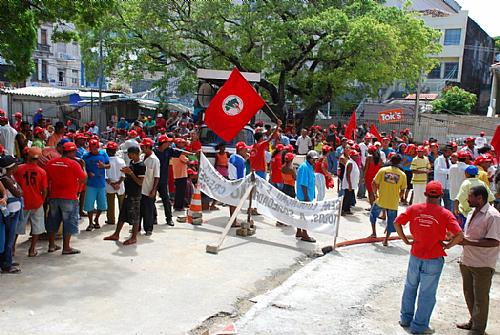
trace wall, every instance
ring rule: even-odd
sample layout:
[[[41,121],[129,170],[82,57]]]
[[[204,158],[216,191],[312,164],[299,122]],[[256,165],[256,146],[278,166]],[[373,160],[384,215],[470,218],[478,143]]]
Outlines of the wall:
[[[461,87],[468,91],[475,93],[478,97],[478,102],[476,108],[472,113],[486,115],[491,92],[491,75],[490,68],[494,61],[494,40],[473,20],[469,18],[466,33],[466,39],[464,53],[464,65],[462,73]]]

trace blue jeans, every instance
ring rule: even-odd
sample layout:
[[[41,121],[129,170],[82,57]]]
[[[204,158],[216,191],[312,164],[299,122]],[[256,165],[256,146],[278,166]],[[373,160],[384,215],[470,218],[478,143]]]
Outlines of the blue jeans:
[[[2,218],[5,228],[5,241],[3,253],[0,253],[0,266],[2,269],[7,268],[11,268],[13,259],[12,258],[12,249],[14,245],[17,227],[21,210],[4,217],[1,213]]]
[[[53,198],[49,200],[49,207],[48,216],[46,222],[46,231],[49,233],[57,233],[62,220],[63,226],[63,236],[71,235],[75,235],[79,233],[78,219],[79,205],[77,200],[71,200],[65,199]]]
[[[402,325],[406,326],[410,326],[410,330],[415,333],[420,333],[424,331],[428,328],[431,315],[436,302],[436,293],[440,277],[444,264],[444,257],[429,259],[421,259],[411,255],[409,262],[406,281],[402,299],[400,320]],[[415,313],[415,304],[418,290],[417,309]]]
[[[454,204],[450,197],[450,193],[448,189],[444,189],[444,193],[442,197],[444,207],[450,211],[453,211]]]
[[[386,209],[386,218],[387,226],[386,230],[388,233],[392,233],[396,231],[394,226],[394,222],[397,216],[397,210],[394,210]],[[376,224],[376,220],[377,220],[383,208],[379,207],[376,203],[374,203],[370,211],[370,220],[371,224]]]

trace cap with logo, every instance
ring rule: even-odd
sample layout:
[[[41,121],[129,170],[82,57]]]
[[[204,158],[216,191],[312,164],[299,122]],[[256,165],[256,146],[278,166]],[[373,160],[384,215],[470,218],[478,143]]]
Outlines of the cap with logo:
[[[443,194],[443,188],[442,184],[438,181],[430,181],[426,186],[425,190],[425,194],[426,196],[435,197],[442,196]]]
[[[117,150],[118,148],[118,144],[116,142],[110,141],[103,146],[104,149]]]
[[[63,151],[65,152],[76,151],[77,149],[76,145],[72,142],[67,142],[63,144]]]
[[[144,138],[140,144],[140,146],[144,146],[151,147],[152,149],[154,142],[153,144],[153,140],[149,138]]]

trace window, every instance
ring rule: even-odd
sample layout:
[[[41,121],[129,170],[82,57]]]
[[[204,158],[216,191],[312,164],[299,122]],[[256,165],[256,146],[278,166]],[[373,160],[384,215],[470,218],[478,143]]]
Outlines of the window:
[[[446,29],[445,32],[444,41],[444,45],[460,45],[461,29]]]
[[[47,30],[45,29],[41,29],[41,44],[43,45],[47,45]]]
[[[32,74],[31,81],[38,81],[39,79],[38,61],[38,59],[34,59],[34,70]]]
[[[442,79],[457,79],[458,77],[458,71],[459,63],[457,62],[453,62],[449,63],[445,63],[444,70],[444,78]]]
[[[59,82],[63,82],[64,80],[64,70],[59,70],[58,73],[58,80]]]
[[[41,79],[43,82],[47,82],[48,81],[47,74],[47,62],[46,60],[42,60],[41,75]]]
[[[427,79],[440,79],[441,77],[441,64],[438,64],[435,68],[430,71],[427,76]]]
[[[72,84],[74,84],[78,85],[79,83],[79,74],[78,70],[72,70]]]

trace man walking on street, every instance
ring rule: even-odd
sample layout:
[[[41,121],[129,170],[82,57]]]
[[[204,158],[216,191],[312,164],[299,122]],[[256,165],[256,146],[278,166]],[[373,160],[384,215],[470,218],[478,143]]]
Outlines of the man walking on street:
[[[432,312],[436,302],[436,294],[440,277],[444,264],[445,249],[449,249],[463,240],[463,234],[457,221],[451,212],[440,206],[443,189],[441,183],[437,181],[432,181],[427,184],[425,189],[426,203],[416,204],[411,206],[395,220],[395,227],[399,236],[407,245],[411,245],[411,252],[401,306],[400,325],[409,328],[412,334],[430,334],[434,331],[428,327]],[[410,222],[410,231],[413,237],[413,242],[409,241],[403,231],[402,226]],[[453,239],[448,243],[443,242],[446,238],[447,231],[453,235]],[[415,304],[417,300],[417,307],[415,312]]]
[[[391,157],[390,162],[391,165],[380,169],[373,180],[373,189],[375,200],[370,211],[370,220],[372,228],[372,233],[371,238],[376,238],[376,222],[382,210],[386,210],[386,221],[387,219],[386,236],[383,245],[388,246],[388,239],[391,233],[395,232],[394,221],[397,217],[397,213],[401,196],[403,195],[407,185],[406,174],[398,167],[401,162],[401,156],[396,154]]]
[[[316,162],[319,158],[319,154],[315,150],[310,150],[306,156],[306,160],[300,166],[297,172],[296,187],[296,195],[298,200],[306,202],[310,202],[314,201],[315,197],[315,178],[314,167]],[[316,242],[316,240],[308,235],[307,230],[298,228],[297,227],[296,238],[301,238],[302,241],[311,242]]]
[[[302,129],[300,138],[299,136],[296,141],[297,151],[299,155],[305,155],[307,154],[309,150],[311,150],[313,145],[312,142],[311,138],[307,135],[308,131],[306,129]]]
[[[500,213],[492,206],[488,202],[488,191],[486,186],[476,186],[471,188],[468,194],[468,204],[475,210],[468,215],[464,231],[465,238],[462,243],[463,247],[463,252],[461,258],[460,269],[463,281],[463,290],[466,302],[470,315],[470,320],[462,324],[457,324],[457,328],[473,331],[473,335],[484,335],[487,325],[489,306],[489,293],[500,249]]]
[[[143,221],[143,227],[147,236],[152,236],[153,226],[156,221],[157,209],[156,211],[155,202],[157,189],[160,177],[160,162],[152,150],[153,146],[153,142],[150,138],[146,138],[141,141],[141,146],[144,156],[143,160],[146,167],[145,176],[142,183],[142,195],[140,207],[141,217]]]
[[[355,191],[359,185],[360,171],[358,166],[355,160],[358,158],[359,154],[356,150],[350,150],[349,152],[348,161],[346,162],[345,171],[342,182],[342,188],[344,191],[344,196],[342,206],[342,215],[352,215],[351,208],[355,201]]]

